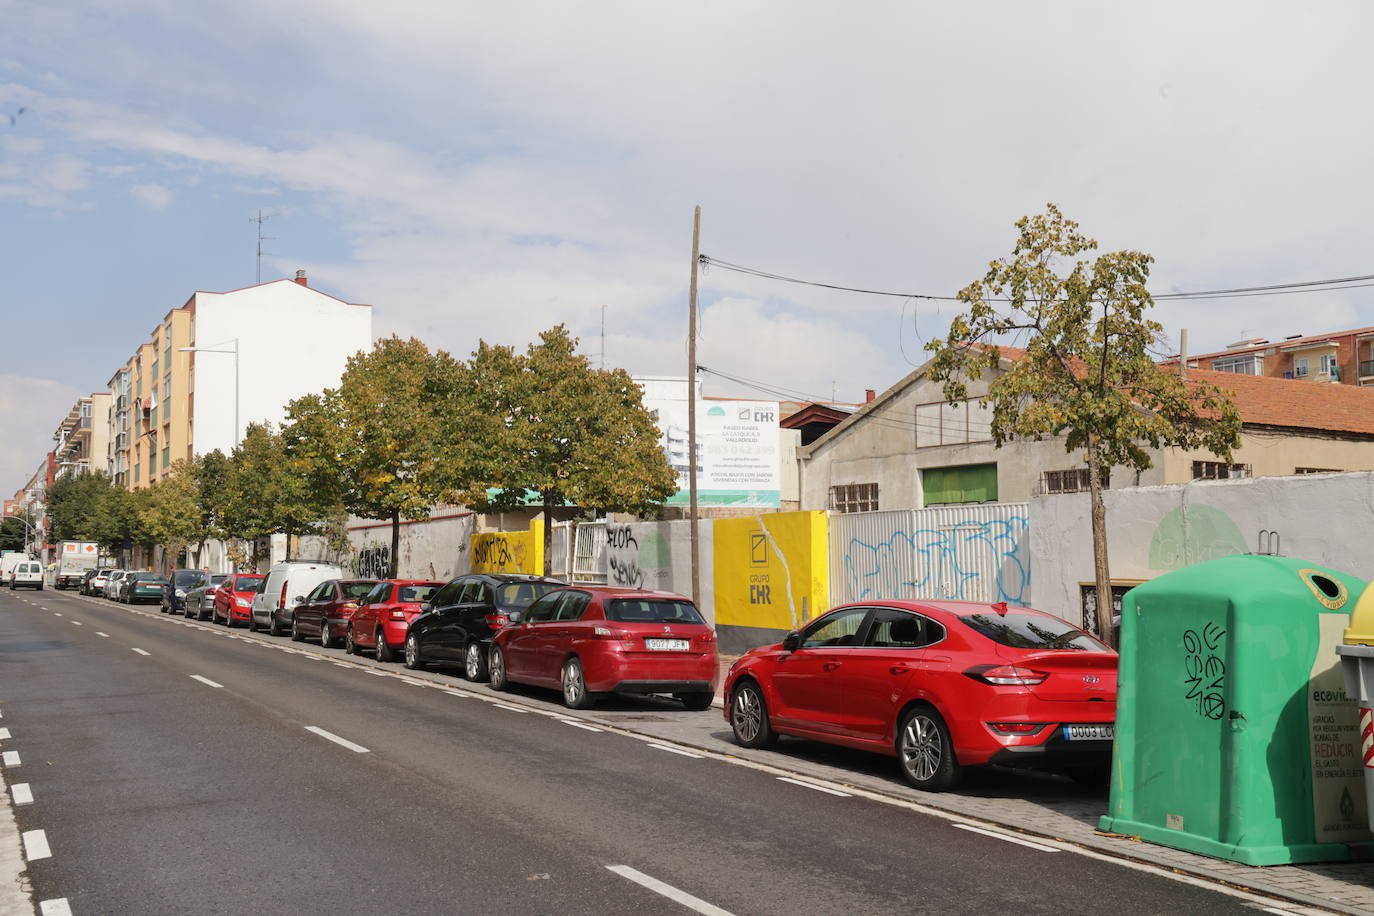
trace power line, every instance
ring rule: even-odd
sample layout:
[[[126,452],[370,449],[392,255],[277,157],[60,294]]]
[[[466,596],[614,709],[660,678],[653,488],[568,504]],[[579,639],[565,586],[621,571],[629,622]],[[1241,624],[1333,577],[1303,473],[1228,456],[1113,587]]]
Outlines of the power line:
[[[1185,292],[1152,294],[1154,300],[1174,300],[1241,297],[1251,295],[1276,295],[1306,292],[1323,292],[1345,289],[1365,288],[1374,284],[1374,275],[1358,276],[1280,284]],[[699,257],[703,267],[713,267],[760,278],[819,288],[863,294],[908,299],[922,299],[936,301],[960,301],[957,296],[878,290],[802,279],[716,259],[704,254]],[[989,301],[1010,302],[1009,298],[989,298]]]

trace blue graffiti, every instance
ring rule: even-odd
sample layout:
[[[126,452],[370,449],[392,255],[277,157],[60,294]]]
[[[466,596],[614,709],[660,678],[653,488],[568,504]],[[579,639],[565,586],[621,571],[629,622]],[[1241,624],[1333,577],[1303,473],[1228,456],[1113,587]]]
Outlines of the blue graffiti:
[[[1026,538],[1029,528],[1028,517],[1016,516],[1001,520],[961,522],[946,528],[896,532],[875,546],[854,538],[849,541],[844,561],[849,600],[929,598],[963,599],[987,596],[991,589],[981,588],[979,569],[996,568],[995,600],[1022,603],[1030,584],[1030,568]],[[884,594],[884,583],[890,583],[891,594]],[[902,575],[908,569],[911,577]]]

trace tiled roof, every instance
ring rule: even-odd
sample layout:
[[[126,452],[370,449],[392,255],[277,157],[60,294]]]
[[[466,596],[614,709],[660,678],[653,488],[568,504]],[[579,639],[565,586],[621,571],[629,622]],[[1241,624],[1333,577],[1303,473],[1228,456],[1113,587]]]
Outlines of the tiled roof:
[[[1312,344],[1349,336],[1359,337],[1374,334],[1374,327],[1365,327],[1321,334],[1297,336],[1290,339],[1269,339],[1255,338],[1254,343],[1224,350],[1189,355],[1189,361],[1221,358],[1231,356],[1251,354],[1271,348],[1284,349]]]
[[[1374,387],[1362,387],[1346,384],[1282,379],[1189,368],[1187,378],[1208,382],[1230,393],[1243,422],[1249,424],[1361,434],[1374,436]]]

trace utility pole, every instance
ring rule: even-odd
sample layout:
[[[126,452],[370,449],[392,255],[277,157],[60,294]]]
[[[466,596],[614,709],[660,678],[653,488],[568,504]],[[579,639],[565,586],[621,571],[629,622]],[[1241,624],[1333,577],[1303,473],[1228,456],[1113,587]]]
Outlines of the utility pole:
[[[266,237],[262,235],[262,223],[271,218],[271,214],[264,216],[262,210],[258,209],[256,217],[250,217],[250,221],[257,223],[256,278],[256,284],[261,285],[261,260],[263,253],[263,241],[272,239],[272,237]]]
[[[688,410],[689,512],[691,581],[691,597],[694,604],[700,605],[700,554],[698,512],[697,472],[697,427],[695,386],[697,373],[696,339],[697,333],[697,297],[700,225],[701,209],[698,204],[694,211],[694,217],[689,294],[688,385]]]

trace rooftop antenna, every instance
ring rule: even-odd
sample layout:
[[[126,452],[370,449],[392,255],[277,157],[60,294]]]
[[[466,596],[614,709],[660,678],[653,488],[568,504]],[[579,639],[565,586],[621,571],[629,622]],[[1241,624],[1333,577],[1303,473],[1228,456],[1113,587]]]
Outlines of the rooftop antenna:
[[[261,209],[258,209],[256,217],[250,217],[250,221],[257,223],[256,277],[256,284],[261,285],[261,260],[263,253],[263,241],[268,240],[273,240],[273,237],[266,237],[262,235],[262,223],[271,218],[270,214],[264,215]]]
[[[603,303],[601,307],[601,341],[600,368],[604,370],[605,366],[605,325],[606,305]]]

